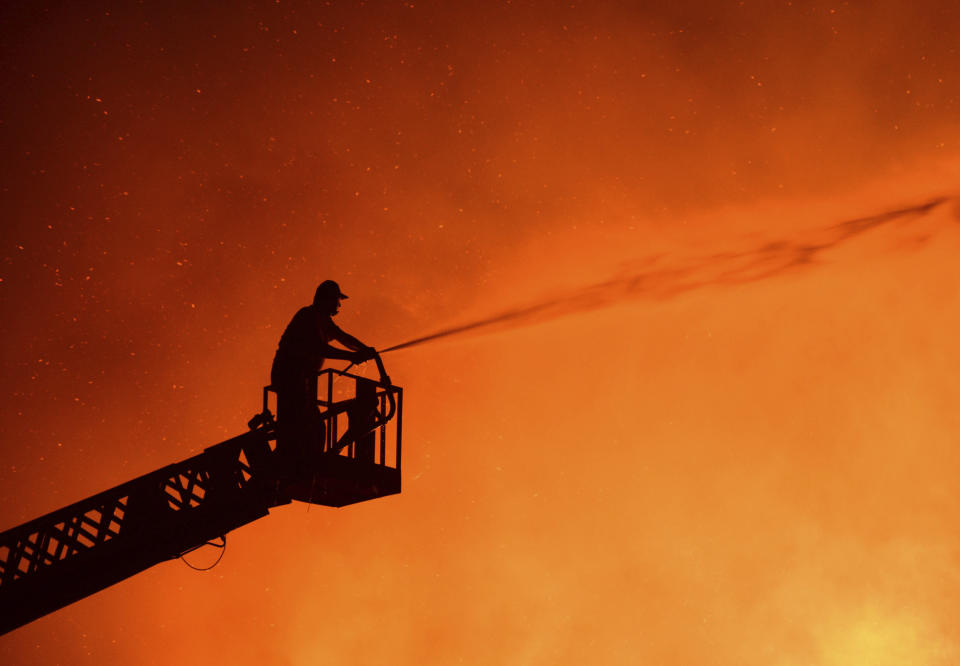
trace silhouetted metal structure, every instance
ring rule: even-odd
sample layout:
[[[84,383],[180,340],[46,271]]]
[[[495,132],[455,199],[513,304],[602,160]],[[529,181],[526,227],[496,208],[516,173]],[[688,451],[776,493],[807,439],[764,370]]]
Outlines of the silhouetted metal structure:
[[[332,369],[318,373],[318,428],[310,433],[282,431],[281,447],[277,447],[278,427],[269,409],[273,387],[263,389],[263,412],[251,419],[249,432],[207,448],[203,453],[165,467],[16,527],[0,534],[0,633],[5,633],[163,561],[176,558],[222,537],[232,530],[268,514],[270,508],[296,501],[339,507],[401,492],[402,389],[391,384],[377,357],[381,373],[380,382]]]

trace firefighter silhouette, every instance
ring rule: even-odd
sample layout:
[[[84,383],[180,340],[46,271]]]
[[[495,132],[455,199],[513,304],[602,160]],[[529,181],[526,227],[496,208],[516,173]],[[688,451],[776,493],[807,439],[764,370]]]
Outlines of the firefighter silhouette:
[[[348,298],[334,281],[326,280],[317,287],[312,304],[302,308],[295,314],[282,335],[272,364],[271,383],[277,395],[278,450],[288,463],[294,466],[321,452],[325,434],[324,427],[317,405],[317,374],[327,359],[339,359],[360,363],[375,357],[376,351],[337,326],[332,319],[340,310],[342,300]],[[330,345],[335,341],[347,349]]]

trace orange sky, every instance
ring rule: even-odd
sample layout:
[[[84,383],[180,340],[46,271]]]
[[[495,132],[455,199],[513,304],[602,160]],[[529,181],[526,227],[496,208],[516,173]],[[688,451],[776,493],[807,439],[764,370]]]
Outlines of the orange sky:
[[[600,308],[401,351],[385,357],[392,378],[405,389],[403,494],[339,510],[294,504],[231,534],[224,559],[208,574],[168,562],[0,638],[0,662],[32,664],[226,663],[253,664],[953,664],[960,660],[960,556],[956,389],[957,284],[960,64],[954,45],[960,10],[948,3],[876,3],[871,8],[790,3],[672,3],[673,9],[638,9],[631,3],[488,3],[471,10],[438,3],[313,3],[281,1],[227,10],[212,2],[2,8],[0,135],[3,143],[0,290],[3,383],[0,530],[188,456],[246,429],[282,328],[323,278],[336,278],[351,297],[338,317],[340,326],[379,347],[613,281],[658,274],[668,288],[693,274],[698,288],[639,291]],[[837,236],[837,224],[939,199],[925,215],[903,215],[850,238]],[[756,257],[776,260],[769,277],[734,285],[726,268]],[[781,249],[820,244],[810,263],[785,266]]]

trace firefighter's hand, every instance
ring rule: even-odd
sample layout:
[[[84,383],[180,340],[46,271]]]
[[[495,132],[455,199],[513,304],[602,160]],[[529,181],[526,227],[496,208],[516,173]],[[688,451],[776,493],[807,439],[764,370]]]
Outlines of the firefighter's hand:
[[[355,364],[360,364],[364,362],[373,358],[376,354],[376,350],[371,347],[358,351],[354,352],[353,356],[350,360]]]

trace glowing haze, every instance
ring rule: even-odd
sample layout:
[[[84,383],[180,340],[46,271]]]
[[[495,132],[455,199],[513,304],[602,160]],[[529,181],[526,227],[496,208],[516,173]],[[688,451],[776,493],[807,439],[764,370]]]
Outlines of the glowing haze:
[[[231,534],[224,560],[206,575],[169,562],[0,638],[3,663],[465,664],[953,664],[960,660],[960,489],[957,282],[960,84],[960,9],[949,3],[680,3],[644,10],[631,3],[313,3],[280,1],[236,5],[181,3],[20,5],[2,8],[0,125],[3,217],[0,275],[3,386],[0,530],[195,453],[243,429],[257,402],[280,331],[322,278],[336,278],[350,296],[337,322],[380,348],[493,318],[497,323],[388,354],[390,376],[406,389],[403,494],[340,510],[292,505]]]

